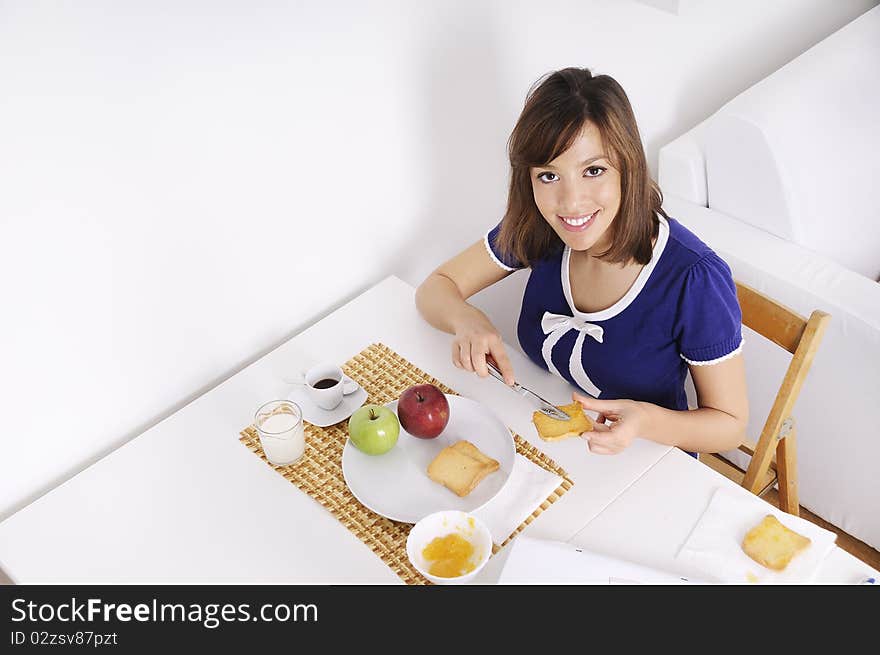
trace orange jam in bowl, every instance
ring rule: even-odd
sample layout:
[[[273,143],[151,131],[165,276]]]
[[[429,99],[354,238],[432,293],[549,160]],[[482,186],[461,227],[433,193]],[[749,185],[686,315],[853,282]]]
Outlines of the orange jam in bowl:
[[[451,578],[464,575],[474,570],[476,564],[471,560],[474,553],[474,546],[458,533],[451,533],[441,537],[436,537],[426,545],[422,551],[422,556],[431,563],[428,570],[430,574],[438,577]]]

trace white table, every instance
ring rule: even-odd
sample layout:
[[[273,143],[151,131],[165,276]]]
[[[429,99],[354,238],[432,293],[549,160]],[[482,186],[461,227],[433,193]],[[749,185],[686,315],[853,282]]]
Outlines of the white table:
[[[294,487],[239,443],[239,430],[251,423],[255,409],[267,400],[284,396],[290,389],[281,378],[317,357],[342,363],[373,342],[381,342],[460,393],[485,404],[520,434],[565,468],[575,485],[529,526],[532,533],[551,539],[570,540],[671,450],[652,442],[638,441],[621,456],[591,456],[580,439],[551,444],[539,440],[530,421],[531,409],[520,397],[492,378],[483,379],[455,368],[449,358],[449,336],[428,326],[415,310],[414,288],[391,276],[155,426],[0,523],[0,566],[16,583],[323,583],[400,583],[399,578],[356,537],[309,496]],[[572,388],[508,348],[519,381],[556,403],[570,402]],[[487,566],[486,581],[498,570]]]
[[[575,485],[523,531],[531,537],[573,542],[584,548],[683,575],[699,576],[676,563],[674,556],[718,486],[739,487],[678,450],[639,440],[623,453],[612,457],[589,454],[581,440],[546,443],[537,438],[531,423],[531,407],[493,378],[482,379],[453,367],[449,358],[449,336],[434,330],[421,319],[414,306],[414,289],[396,278],[390,277],[0,524],[0,566],[16,583],[173,583],[396,584],[402,582],[377,556],[316,502],[281,477],[238,442],[239,430],[250,423],[256,407],[291,390],[281,377],[317,358],[343,362],[371,343],[382,342],[458,392],[486,404],[520,434],[565,468]],[[508,348],[519,381],[555,402],[569,401],[572,388]],[[874,571],[837,547],[820,572],[820,581],[856,582]],[[509,549],[503,549],[474,582],[496,582]]]
[[[569,541],[585,549],[694,579],[706,579],[699,570],[683,565],[675,556],[708,505],[716,489],[725,488],[754,499],[748,491],[680,450],[672,449],[662,459]],[[836,545],[820,568],[816,579],[816,583],[856,584],[868,576],[880,579],[880,573]]]
[[[570,539],[564,540],[593,554],[636,564],[653,570],[704,583],[710,581],[703,572],[676,559],[676,555],[707,507],[715,491],[720,488],[730,489],[754,501],[764,503],[743,488],[677,448],[671,448],[661,459]],[[879,572],[835,545],[818,571],[815,584],[856,584],[868,577],[880,578]],[[511,550],[506,547],[493,557],[475,582],[492,585],[497,582]],[[555,539],[551,532],[542,527],[540,517],[523,531],[523,535],[540,539]]]

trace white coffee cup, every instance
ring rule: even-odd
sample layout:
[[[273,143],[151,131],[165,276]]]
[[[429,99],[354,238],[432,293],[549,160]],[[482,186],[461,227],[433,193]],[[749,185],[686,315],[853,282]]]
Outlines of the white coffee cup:
[[[307,395],[314,404],[325,410],[331,410],[335,408],[342,402],[343,396],[356,390],[359,386],[344,375],[340,367],[329,363],[320,363],[309,368],[304,374],[304,387]]]

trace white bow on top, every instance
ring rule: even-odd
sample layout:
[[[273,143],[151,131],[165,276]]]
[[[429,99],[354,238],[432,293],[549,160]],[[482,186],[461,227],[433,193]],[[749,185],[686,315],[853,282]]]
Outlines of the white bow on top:
[[[541,322],[542,330],[547,336],[542,347],[542,355],[551,372],[562,377],[552,361],[552,349],[561,338],[572,329],[577,330],[579,333],[572,351],[569,364],[571,375],[580,387],[593,396],[598,398],[602,391],[591,381],[583,367],[582,358],[582,347],[587,334],[599,343],[603,342],[604,331],[602,327],[573,316],[567,316],[545,312]]]

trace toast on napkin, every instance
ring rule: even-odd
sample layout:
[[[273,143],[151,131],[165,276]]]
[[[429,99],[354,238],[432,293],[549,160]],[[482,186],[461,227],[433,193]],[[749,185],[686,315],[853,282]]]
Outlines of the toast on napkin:
[[[497,470],[500,466],[498,461],[484,454],[472,442],[461,440],[450,446],[445,447],[434,459],[429,465],[427,470],[429,478],[449,489],[460,497],[465,497],[489,474]]]
[[[741,547],[748,556],[763,566],[776,571],[784,570],[795,555],[804,550],[811,544],[811,540],[786,527],[772,515],[767,515],[745,535]]]
[[[565,421],[554,419],[539,411],[533,412],[532,419],[540,438],[546,441],[557,441],[571,437],[579,436],[582,432],[593,431],[593,422],[584,412],[583,406],[576,401],[568,405],[557,407],[570,416],[571,420]]]

